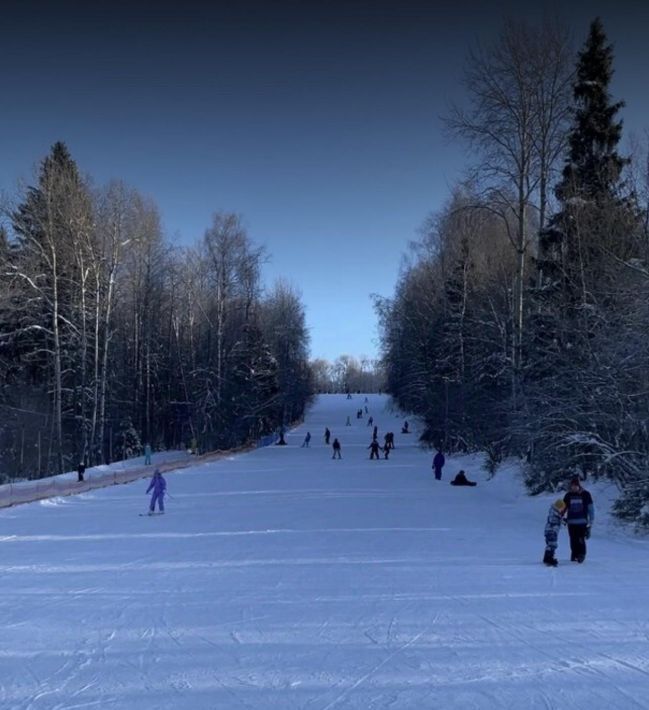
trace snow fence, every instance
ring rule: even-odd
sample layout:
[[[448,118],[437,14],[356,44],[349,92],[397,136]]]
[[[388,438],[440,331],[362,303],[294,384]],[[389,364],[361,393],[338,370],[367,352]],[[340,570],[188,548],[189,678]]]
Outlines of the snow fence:
[[[154,464],[145,466],[142,458],[134,459],[86,469],[83,481],[78,481],[77,473],[67,473],[46,478],[8,483],[0,486],[0,508],[38,500],[87,492],[112,485],[128,483],[141,478],[150,476],[157,467],[163,472],[179,468],[184,468],[199,457],[191,456],[187,451],[168,451],[154,454]]]
[[[174,471],[249,450],[260,445],[256,443],[227,451],[216,451],[196,456],[185,450],[177,451],[153,452],[153,464],[145,465],[143,457],[86,469],[83,481],[79,482],[77,473],[73,472],[35,480],[27,480],[0,485],[0,508],[62,496],[78,494],[113,485],[128,483],[143,478],[150,477],[157,467],[162,472]]]

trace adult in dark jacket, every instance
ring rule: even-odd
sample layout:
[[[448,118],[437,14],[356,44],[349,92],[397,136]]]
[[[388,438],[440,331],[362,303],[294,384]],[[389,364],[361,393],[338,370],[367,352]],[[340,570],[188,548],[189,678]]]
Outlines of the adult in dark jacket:
[[[445,463],[445,458],[443,454],[439,448],[433,460],[432,467],[434,471],[435,479],[440,481],[442,477],[442,469]]]
[[[566,505],[565,514],[569,534],[571,551],[571,561],[584,562],[586,555],[586,541],[590,535],[590,531],[594,518],[594,506],[591,494],[586,490],[582,488],[580,478],[576,476],[571,479],[569,491],[565,495],[563,499]]]
[[[450,483],[451,485],[456,486],[475,486],[478,484],[475,482],[473,482],[467,479],[464,471],[462,469]]]
[[[333,453],[332,458],[336,458],[341,459],[341,445],[338,439],[334,437],[333,445],[332,443]]]
[[[331,433],[327,426],[327,428],[325,430],[325,443],[329,446]]]
[[[377,460],[380,458],[379,454],[380,446],[377,440],[375,438],[367,448],[371,450],[370,459],[376,458]]]

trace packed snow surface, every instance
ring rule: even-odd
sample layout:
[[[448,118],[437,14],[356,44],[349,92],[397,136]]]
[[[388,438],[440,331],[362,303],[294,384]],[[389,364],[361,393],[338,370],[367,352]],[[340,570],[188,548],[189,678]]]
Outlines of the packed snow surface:
[[[598,709],[649,708],[649,569],[646,544],[608,522],[606,490],[592,487],[598,515],[585,564],[570,563],[567,536],[562,530],[556,570],[542,566],[544,522],[553,496],[526,498],[513,463],[488,480],[477,457],[448,457],[442,482],[432,478],[431,452],[418,448],[415,422],[411,434],[400,434],[403,417],[389,410],[387,398],[368,394],[368,407],[380,434],[394,430],[396,447],[388,460],[369,460],[370,427],[354,413],[365,406],[365,396],[320,395],[303,424],[288,434],[286,447],[273,446],[168,474],[167,515],[141,517],[147,506],[146,481],[0,510],[1,574],[0,707],[25,710],[107,708],[135,710],[399,708],[517,708]],[[326,425],[342,443],[342,460],[334,460],[322,437]],[[462,467],[479,486],[455,489],[448,481]],[[308,429],[313,437],[309,448],[299,447]]]

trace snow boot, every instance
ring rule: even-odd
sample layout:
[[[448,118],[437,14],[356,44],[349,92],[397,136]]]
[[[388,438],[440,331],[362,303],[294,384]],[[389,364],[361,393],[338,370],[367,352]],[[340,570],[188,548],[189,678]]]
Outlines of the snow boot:
[[[545,565],[550,566],[556,566],[559,564],[554,556],[553,552],[549,551],[546,550],[544,555],[543,562]]]

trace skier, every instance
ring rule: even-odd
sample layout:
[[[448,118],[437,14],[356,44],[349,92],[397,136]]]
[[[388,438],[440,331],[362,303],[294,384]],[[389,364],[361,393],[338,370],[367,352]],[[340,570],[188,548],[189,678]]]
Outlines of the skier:
[[[154,513],[156,501],[158,502],[159,513],[164,513],[164,497],[166,490],[166,482],[159,469],[156,469],[146,492],[148,494],[152,489],[153,491],[149,508],[149,515],[155,514]]]
[[[475,482],[473,482],[467,479],[464,471],[461,469],[452,482],[449,483],[454,486],[475,486],[478,484]]]
[[[380,447],[378,443],[374,438],[367,448],[371,450],[370,456],[370,460],[376,458],[378,461],[379,457],[380,459],[379,452]]]
[[[388,460],[390,451],[390,447],[386,445],[387,446],[382,447],[382,449],[384,453],[384,459],[387,460]]]
[[[333,445],[332,443],[333,453],[332,458],[334,459],[336,458],[341,459],[341,445],[337,438],[334,438]]]
[[[563,519],[563,514],[567,504],[562,499],[558,499],[550,506],[544,531],[546,546],[543,561],[543,563],[549,566],[557,566],[558,564],[555,554],[558,544],[558,535]]]
[[[146,443],[144,447],[144,464],[147,465],[151,465],[151,458],[152,452],[151,447],[149,443]]]
[[[78,482],[84,482],[85,464],[82,460],[78,466],[77,472],[78,474]]]
[[[307,432],[307,433],[301,447],[305,447],[308,448],[311,439],[311,435],[310,432]]]
[[[570,483],[570,489],[563,498],[566,505],[566,518],[570,540],[571,554],[571,561],[584,562],[586,555],[586,541],[590,536],[591,527],[594,520],[594,506],[591,494],[581,486],[581,482],[578,476],[574,476]]]
[[[441,480],[442,476],[442,469],[445,463],[445,458],[443,454],[438,447],[435,457],[434,456],[432,467],[434,470],[435,480]]]
[[[408,421],[406,420],[403,425],[402,428],[402,433],[406,433],[405,434],[409,433],[409,428]]]
[[[371,426],[373,423],[373,416],[368,417],[367,426]]]
[[[347,426],[351,426],[350,416],[347,416],[346,423],[345,425]]]
[[[393,449],[395,448],[394,441],[394,433],[389,431],[386,435],[386,445],[390,446],[389,447],[389,448]]]
[[[378,426],[375,425],[373,429],[373,438],[375,441],[378,437]]]
[[[330,438],[331,434],[330,430],[326,426],[324,435],[325,439],[325,442],[328,446],[330,442]]]

